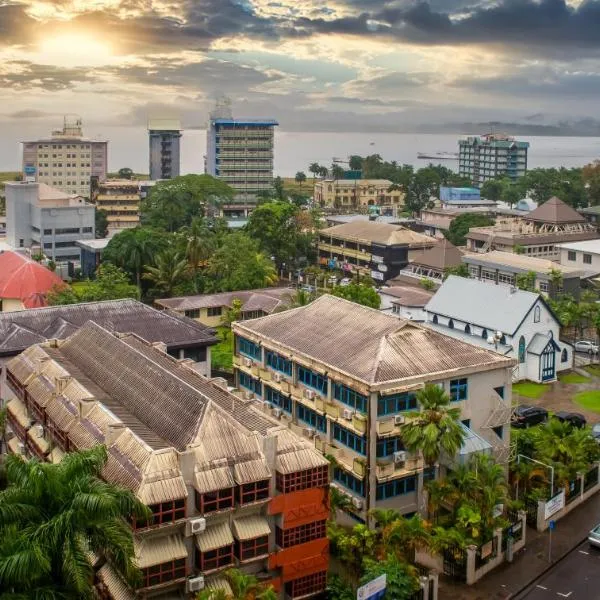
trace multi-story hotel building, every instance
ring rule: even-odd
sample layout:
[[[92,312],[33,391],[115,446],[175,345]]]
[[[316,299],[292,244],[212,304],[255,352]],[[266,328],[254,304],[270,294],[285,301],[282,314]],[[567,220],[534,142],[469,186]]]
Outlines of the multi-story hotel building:
[[[390,207],[397,209],[403,206],[404,194],[401,190],[390,190],[391,181],[383,179],[362,179],[358,180],[340,179],[326,179],[316,181],[314,187],[314,201],[323,207],[336,208],[351,208],[371,206]]]
[[[73,120],[65,117],[63,129],[54,131],[49,138],[23,142],[22,172],[25,180],[47,184],[68,194],[78,195],[89,199],[91,195],[91,183],[92,177],[101,182],[107,178],[107,141],[95,140],[83,137],[82,122],[79,118]]]
[[[129,489],[153,511],[149,522],[132,521],[136,561],[143,575],[138,589],[130,589],[108,562],[97,573],[97,590],[101,600],[113,600],[194,598],[201,589],[222,589],[232,594],[222,571],[234,566],[275,587],[281,598],[308,598],[324,591],[328,566],[327,522],[329,462],[307,442],[247,400],[229,393],[224,382],[209,380],[133,334],[113,334],[90,321],[64,341],[51,341],[31,347],[7,364],[7,381],[13,396],[6,402],[9,452],[54,462],[60,461],[66,452],[105,444],[109,455],[102,477]]]
[[[182,136],[182,130],[180,121],[176,119],[151,119],[148,124],[149,142],[149,171],[151,180],[170,179],[180,175],[180,139]]]
[[[515,361],[491,351],[450,337],[405,320],[326,294],[307,306],[249,321],[235,323],[235,369],[238,386],[246,391],[247,398],[260,398],[275,416],[297,433],[311,440],[320,451],[335,458],[334,485],[352,498],[354,518],[366,522],[370,509],[393,508],[407,515],[423,509],[423,482],[435,476],[435,470],[425,467],[421,457],[407,452],[402,439],[402,429],[407,411],[418,410],[416,392],[427,383],[442,385],[460,411],[467,438],[456,460],[464,460],[472,451],[494,452],[499,460],[507,460],[510,434],[511,394],[511,374]]]
[[[515,181],[524,175],[527,169],[528,142],[517,141],[512,137],[500,134],[489,134],[484,136],[472,136],[465,139],[459,140],[459,174],[470,179],[475,186],[479,187],[487,180],[505,176]]]
[[[153,181],[121,180],[109,180],[99,185],[94,200],[97,208],[106,212],[109,231],[117,231],[138,226],[140,222],[140,203],[147,196],[148,190],[157,182]]]

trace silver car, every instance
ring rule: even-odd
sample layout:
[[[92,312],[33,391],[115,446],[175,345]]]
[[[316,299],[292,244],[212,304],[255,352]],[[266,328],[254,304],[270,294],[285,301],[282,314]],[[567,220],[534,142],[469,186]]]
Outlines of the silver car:
[[[596,548],[600,548],[600,525],[599,525],[589,532],[588,537],[588,541],[590,545]]]
[[[575,343],[574,346],[576,352],[584,352],[590,354],[599,354],[599,349],[598,345],[594,342],[587,340],[580,340]]]

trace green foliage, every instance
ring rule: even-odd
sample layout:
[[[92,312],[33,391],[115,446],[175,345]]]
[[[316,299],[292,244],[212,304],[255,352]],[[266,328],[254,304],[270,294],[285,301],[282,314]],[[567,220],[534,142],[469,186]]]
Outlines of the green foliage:
[[[534,292],[535,290],[536,273],[533,271],[529,271],[525,273],[518,273],[515,278],[516,287],[520,289],[520,290]]]
[[[95,213],[95,237],[98,239],[104,239],[108,234],[108,223],[107,212],[104,210],[96,208]]]
[[[283,179],[278,175],[273,181],[273,188],[275,197],[279,200],[285,200],[284,188],[284,184]]]
[[[493,201],[497,201],[501,200],[503,189],[502,183],[500,179],[491,179],[484,182],[481,187],[480,192],[482,198]]]
[[[243,304],[241,300],[234,298],[232,302],[230,307],[226,309],[222,319],[223,324],[226,328],[231,329],[232,323],[241,320],[242,314],[242,310]]]
[[[485,227],[493,225],[495,221],[491,218],[483,214],[477,213],[466,213],[460,215],[453,220],[448,230],[445,234],[446,238],[453,244],[456,246],[464,246],[466,243],[466,235],[472,227]]]
[[[517,244],[513,246],[513,252],[518,255],[522,255],[525,254],[525,247],[521,245]]]
[[[145,271],[142,277],[151,282],[156,290],[168,297],[172,296],[173,291],[176,285],[185,277],[188,268],[188,264],[185,258],[174,248],[170,248],[156,255],[154,262],[154,266],[146,266]]]
[[[0,493],[0,590],[13,592],[5,597],[64,599],[75,600],[94,598],[93,587],[94,573],[89,556],[90,551],[107,560],[133,584],[139,579],[139,571],[135,565],[132,531],[126,520],[130,515],[140,519],[150,517],[150,511],[129,491],[104,482],[100,476],[107,459],[106,449],[101,445],[89,450],[67,454],[58,465],[42,462],[35,459],[26,462],[21,456],[11,455],[6,457],[7,488]]]
[[[234,339],[229,330],[224,327],[219,327],[217,330],[217,336],[220,342],[211,348],[211,363],[212,369],[227,371],[232,371],[233,367],[233,351],[234,353],[233,343]]]
[[[566,203],[575,208],[583,207],[588,205],[588,196],[581,168],[566,168],[562,167],[558,169],[553,168],[545,169],[540,168],[528,170],[519,181],[520,188],[528,193],[535,202],[542,204],[555,195]]]
[[[305,173],[302,171],[298,171],[295,176],[295,180],[301,187],[304,182],[306,182],[307,177]]]
[[[587,391],[579,392],[573,397],[574,402],[581,406],[583,408],[600,414],[600,390],[589,390]]]
[[[196,595],[196,600],[277,600],[278,596],[272,586],[260,583],[254,575],[245,573],[237,569],[233,568],[225,571],[224,575],[232,590],[232,595],[224,593],[223,590],[212,590],[206,589]]]
[[[118,177],[122,179],[130,180],[133,178],[134,174],[133,170],[131,168],[125,167],[127,168],[122,168],[118,170]]]
[[[533,399],[536,399],[542,396],[549,388],[548,384],[544,384],[528,381],[521,381],[513,384],[512,388],[513,392],[522,396]]]
[[[362,585],[384,574],[386,575],[386,591],[384,597],[387,600],[411,600],[419,589],[419,582],[416,569],[401,561],[393,554],[389,553],[384,559],[375,561],[376,560],[366,559],[364,571],[361,581]]]
[[[575,372],[562,372],[558,374],[558,379],[561,383],[570,384],[590,383],[590,378]]]
[[[424,289],[428,291],[430,291],[434,289],[435,288],[435,284],[433,280],[426,278],[422,277],[419,281],[420,286]]]
[[[328,576],[327,595],[328,600],[355,600],[356,595],[351,585],[345,581],[339,575],[333,574]]]
[[[600,160],[595,160],[594,162],[585,166],[582,171],[582,178],[587,190],[589,206],[597,206],[600,202]]]
[[[381,299],[375,288],[364,284],[359,284],[353,283],[346,286],[336,286],[332,289],[331,294],[338,297],[343,298],[362,305],[373,308],[378,309],[380,308]]]
[[[470,278],[469,270],[467,265],[464,263],[454,266],[450,267],[446,267],[444,271],[444,279],[451,275],[457,276],[465,278]]]
[[[334,180],[335,179],[343,179],[344,175],[344,168],[339,165],[339,164],[333,163],[330,169],[330,173]]]

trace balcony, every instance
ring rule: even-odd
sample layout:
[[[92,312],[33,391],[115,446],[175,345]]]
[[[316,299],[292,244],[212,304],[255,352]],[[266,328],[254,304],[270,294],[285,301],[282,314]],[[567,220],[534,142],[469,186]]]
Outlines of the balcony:
[[[385,458],[378,458],[376,461],[376,475],[378,481],[384,481],[393,478],[402,477],[413,474],[418,471],[422,470],[424,467],[424,462],[422,458],[414,455],[409,455],[406,461],[396,463],[393,457]]]

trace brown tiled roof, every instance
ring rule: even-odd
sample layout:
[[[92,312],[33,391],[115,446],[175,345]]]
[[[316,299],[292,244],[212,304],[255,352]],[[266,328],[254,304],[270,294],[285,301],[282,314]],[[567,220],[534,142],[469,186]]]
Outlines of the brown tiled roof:
[[[535,221],[543,223],[561,224],[570,223],[585,222],[585,218],[575,210],[557,197],[553,197],[528,214],[525,218],[529,221]]]
[[[321,230],[321,234],[338,238],[352,240],[356,240],[367,243],[375,243],[385,245],[407,245],[410,247],[429,247],[435,245],[435,240],[428,236],[413,231],[399,225],[395,225],[370,221],[354,221],[349,223],[345,223]]]
[[[421,265],[441,271],[448,267],[452,267],[460,265],[462,261],[462,252],[450,242],[444,238],[438,241],[436,245],[426,251],[419,257],[411,262],[416,265]]]
[[[512,361],[486,349],[479,348],[415,324],[364,306],[325,294],[307,306],[249,321],[234,323],[234,329],[242,335],[255,336],[293,353],[300,359],[313,360],[322,363],[324,372],[329,367],[357,380],[373,385],[443,373],[454,370],[473,368],[498,368],[511,365]]]
[[[395,303],[403,306],[420,307],[425,306],[433,296],[434,292],[422,289],[412,286],[407,285],[405,286],[401,286],[385,287],[380,290],[381,294],[390,296],[398,299]]]

